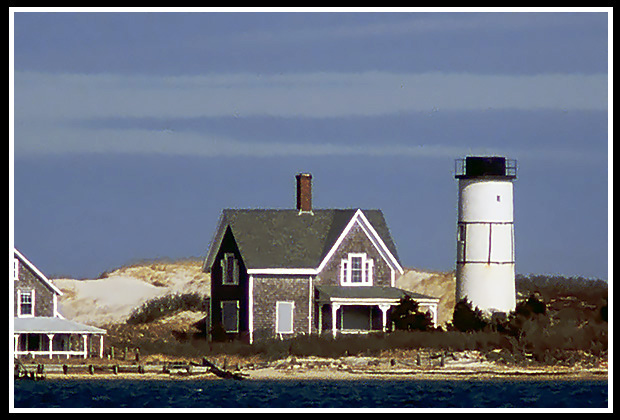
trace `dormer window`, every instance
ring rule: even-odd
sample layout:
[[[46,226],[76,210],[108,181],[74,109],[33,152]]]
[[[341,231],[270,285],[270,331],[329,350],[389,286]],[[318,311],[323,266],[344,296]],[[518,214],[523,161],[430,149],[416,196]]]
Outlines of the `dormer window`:
[[[20,317],[30,317],[34,316],[34,290],[27,291],[18,291],[19,297],[19,311],[18,313]]]
[[[371,286],[373,282],[373,271],[374,267],[373,260],[367,257],[366,253],[349,253],[347,259],[342,259],[341,264],[340,283],[344,286]]]

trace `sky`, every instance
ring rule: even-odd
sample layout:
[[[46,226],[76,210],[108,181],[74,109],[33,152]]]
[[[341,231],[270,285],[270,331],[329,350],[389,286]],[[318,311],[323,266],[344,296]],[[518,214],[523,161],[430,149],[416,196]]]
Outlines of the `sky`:
[[[105,271],[144,260],[205,257],[222,208],[295,208],[295,173],[313,174],[313,207],[382,209],[404,267],[442,271],[454,271],[456,252],[457,182],[454,178],[455,159],[471,155],[499,155],[518,160],[518,174],[513,186],[517,274],[547,274],[607,279],[611,268],[608,262],[612,176],[609,107],[611,96],[608,8],[576,12],[559,8],[542,12],[515,9],[443,12],[424,9],[370,10],[275,9],[265,12],[212,9],[169,11],[143,9],[93,11],[89,9],[11,9],[10,46],[10,242],[49,277],[95,278]]]

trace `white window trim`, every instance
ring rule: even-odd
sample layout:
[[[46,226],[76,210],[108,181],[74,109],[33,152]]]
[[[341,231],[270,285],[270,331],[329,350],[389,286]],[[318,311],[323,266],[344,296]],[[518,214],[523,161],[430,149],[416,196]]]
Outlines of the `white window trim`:
[[[374,278],[373,274],[374,268],[374,263],[373,259],[367,257],[367,253],[349,253],[347,259],[341,259],[340,280],[340,284],[343,286],[372,286]],[[352,282],[351,279],[352,270],[351,270],[353,258],[361,258],[362,272],[362,282]]]
[[[294,323],[295,301],[277,301],[276,304],[276,323],[275,321],[276,334],[292,334],[294,331]],[[280,329],[279,320],[280,308],[281,304],[290,305],[291,317],[291,326],[290,324],[291,329],[286,331]]]
[[[13,280],[16,281],[19,279],[19,259],[14,257],[13,260]]]
[[[222,272],[222,277],[221,281],[222,285],[229,286],[239,286],[239,262],[234,253],[229,253],[225,253],[220,261]],[[228,260],[232,258],[233,263],[232,278],[229,278],[228,273]]]
[[[34,317],[35,311],[35,298],[36,294],[34,289],[29,290],[18,290],[18,318],[27,318]],[[24,295],[29,294],[31,299],[31,309],[30,313],[23,313],[22,308],[22,294]]]

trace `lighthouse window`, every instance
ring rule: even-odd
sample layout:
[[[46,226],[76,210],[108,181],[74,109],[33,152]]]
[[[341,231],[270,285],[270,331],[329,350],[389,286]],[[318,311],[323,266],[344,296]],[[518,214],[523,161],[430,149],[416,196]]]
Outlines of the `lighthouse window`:
[[[457,240],[462,242],[465,241],[465,225],[462,224],[458,226]]]
[[[500,202],[501,200],[501,199],[500,195],[497,195],[497,202]]]

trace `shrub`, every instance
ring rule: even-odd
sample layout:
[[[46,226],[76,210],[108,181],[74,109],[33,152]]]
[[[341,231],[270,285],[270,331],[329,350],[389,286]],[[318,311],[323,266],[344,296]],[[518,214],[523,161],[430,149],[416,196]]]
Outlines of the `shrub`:
[[[393,324],[396,330],[403,330],[410,331],[414,330],[425,331],[431,329],[433,324],[430,312],[423,312],[419,311],[419,306],[417,302],[408,295],[400,300],[399,305],[392,310],[390,314],[390,320]]]
[[[522,302],[517,305],[515,311],[516,314],[528,317],[532,314],[546,314],[546,307],[545,303],[536,298],[534,294],[531,294],[527,301]]]
[[[456,303],[453,314],[452,326],[461,332],[482,331],[487,325],[481,310],[478,308],[472,308],[472,305],[465,297]]]
[[[169,316],[182,311],[192,310],[197,311],[207,312],[209,305],[209,298],[197,293],[188,293],[186,294],[172,294],[159,297],[146,302],[140,307],[134,310],[128,318],[127,323],[132,325],[152,322],[163,317]]]

